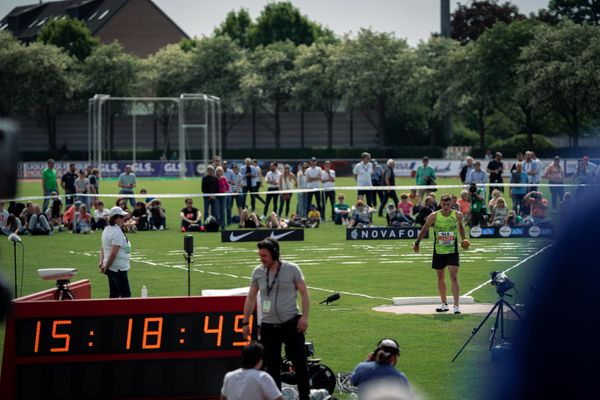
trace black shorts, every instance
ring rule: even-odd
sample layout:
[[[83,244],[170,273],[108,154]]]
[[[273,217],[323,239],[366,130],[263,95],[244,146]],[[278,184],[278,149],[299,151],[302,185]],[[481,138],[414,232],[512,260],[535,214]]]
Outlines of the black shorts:
[[[459,253],[441,254],[434,253],[432,261],[432,268],[437,270],[442,269],[449,265],[454,266],[459,266]]]

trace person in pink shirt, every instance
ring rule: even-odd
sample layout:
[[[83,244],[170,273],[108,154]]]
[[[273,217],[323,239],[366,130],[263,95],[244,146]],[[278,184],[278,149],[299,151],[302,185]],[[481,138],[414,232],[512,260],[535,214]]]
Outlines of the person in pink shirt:
[[[397,208],[402,210],[403,214],[407,216],[412,216],[413,203],[409,201],[408,196],[408,194],[404,193],[402,193],[400,197],[400,201],[398,204]]]
[[[226,230],[226,220],[225,216],[226,208],[227,200],[226,202],[227,196],[216,196],[216,207],[217,220],[219,221],[222,230]],[[215,169],[215,173],[218,180],[218,194],[228,193],[231,191],[229,182],[225,176],[223,168],[219,166]]]

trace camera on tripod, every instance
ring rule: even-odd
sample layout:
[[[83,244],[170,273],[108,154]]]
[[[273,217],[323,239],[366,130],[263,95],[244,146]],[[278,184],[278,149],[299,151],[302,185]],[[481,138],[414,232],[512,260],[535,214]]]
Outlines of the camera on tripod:
[[[508,278],[504,272],[499,272],[493,271],[489,274],[491,275],[491,284],[496,287],[497,294],[501,297],[505,295],[507,291],[515,287],[514,283],[510,280]],[[511,297],[510,295],[507,296]]]

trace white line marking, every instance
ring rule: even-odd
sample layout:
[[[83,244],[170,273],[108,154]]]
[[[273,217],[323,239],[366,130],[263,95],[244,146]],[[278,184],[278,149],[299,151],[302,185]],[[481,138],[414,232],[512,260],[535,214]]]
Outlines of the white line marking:
[[[504,271],[505,273],[521,265],[532,258],[538,255],[547,249],[554,245],[554,243],[552,243],[548,245],[539,250],[535,253],[527,257],[518,263]],[[491,280],[487,280],[487,281],[475,288],[463,295],[461,296],[468,296],[490,283],[491,283]]]

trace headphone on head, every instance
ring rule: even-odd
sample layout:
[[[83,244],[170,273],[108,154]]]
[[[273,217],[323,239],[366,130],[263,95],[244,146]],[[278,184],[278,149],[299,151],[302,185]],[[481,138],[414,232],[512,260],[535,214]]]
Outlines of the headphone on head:
[[[273,238],[269,237],[265,239],[258,243],[258,248],[264,248],[268,250],[272,257],[274,261],[279,261],[280,255],[280,249],[278,241]]]

